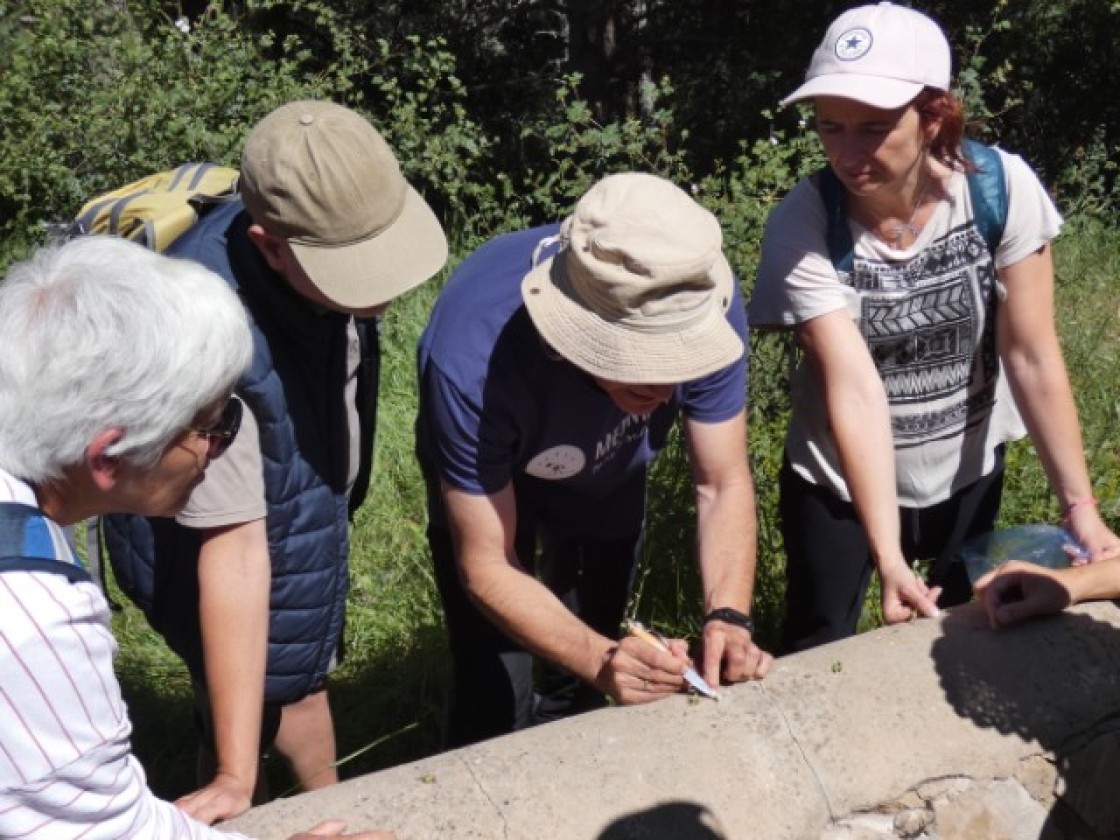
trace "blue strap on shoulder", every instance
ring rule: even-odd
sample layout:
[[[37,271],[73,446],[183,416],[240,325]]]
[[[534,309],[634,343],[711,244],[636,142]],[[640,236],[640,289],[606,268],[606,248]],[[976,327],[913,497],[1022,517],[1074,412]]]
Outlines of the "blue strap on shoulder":
[[[61,574],[73,582],[88,582],[93,580],[66,543],[62,529],[33,507],[13,502],[0,503],[0,571],[25,571]]]
[[[999,154],[995,149],[978,142],[966,139],[963,143],[964,156],[977,168],[966,175],[976,225],[994,258],[1002,238],[1008,213],[1008,196],[1002,161]]]
[[[1007,217],[1008,199],[1002,161],[997,150],[967,138],[962,144],[965,157],[977,168],[966,176],[976,227],[987,244],[990,253],[994,256],[1002,239]],[[831,260],[837,272],[843,275],[850,274],[854,263],[854,250],[846,210],[846,190],[829,166],[825,166],[817,174],[817,183],[826,213],[826,240]]]
[[[817,184],[822,197],[826,213],[826,235],[830,258],[837,272],[843,276],[849,275],[853,271],[854,257],[854,249],[846,209],[847,192],[830,166],[826,166],[819,171]]]

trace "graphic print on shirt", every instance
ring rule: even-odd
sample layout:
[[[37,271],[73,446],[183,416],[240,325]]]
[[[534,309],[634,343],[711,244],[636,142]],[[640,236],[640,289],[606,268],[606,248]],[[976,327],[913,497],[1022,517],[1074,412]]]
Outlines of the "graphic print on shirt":
[[[592,467],[592,475],[596,474],[622,450],[644,439],[646,435],[650,414],[635,415],[628,414],[623,416],[619,423],[596,443]]]
[[[525,472],[535,477],[548,480],[557,480],[569,478],[581,472],[586,464],[586,458],[583,452],[576,446],[565,444],[552,447],[539,453],[530,460],[525,468]]]
[[[563,480],[579,475],[588,464],[587,454],[579,447],[570,443],[551,446],[532,457],[525,466],[525,472],[534,477],[546,480]],[[604,434],[594,445],[590,475],[594,476],[621,452],[644,439],[650,414],[642,415],[624,415],[614,428]]]
[[[994,291],[995,272],[985,243],[970,223],[929,245],[923,252],[907,262],[884,262],[857,256],[850,281],[861,296],[861,330],[883,382],[891,407],[895,443],[903,446],[960,434],[967,428],[986,420],[994,405],[999,364],[994,335],[995,298]]]

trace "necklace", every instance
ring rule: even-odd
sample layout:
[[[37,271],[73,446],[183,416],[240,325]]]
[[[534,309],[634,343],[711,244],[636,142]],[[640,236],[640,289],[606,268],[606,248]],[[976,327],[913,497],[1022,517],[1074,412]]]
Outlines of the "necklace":
[[[888,237],[881,234],[886,219],[871,211],[876,218],[876,235],[896,249],[902,249],[903,237],[908,234],[915,240],[920,233],[923,226],[915,224],[915,219],[929,192],[926,174],[924,170],[920,190],[916,191],[914,200],[909,217],[907,221],[886,226],[889,233]]]
[[[912,238],[916,239],[921,231],[921,227],[913,223],[914,218],[921,201],[925,197],[922,195],[909,220],[905,223],[901,223],[892,227],[893,239],[893,247],[896,249],[901,249],[904,236],[909,233]]]

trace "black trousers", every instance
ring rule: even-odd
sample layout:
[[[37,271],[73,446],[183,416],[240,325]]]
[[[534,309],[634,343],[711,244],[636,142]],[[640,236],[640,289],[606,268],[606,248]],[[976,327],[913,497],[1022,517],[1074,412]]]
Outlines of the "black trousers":
[[[551,662],[536,662],[531,654],[497,628],[470,600],[458,576],[450,533],[445,529],[429,526],[428,538],[447,626],[454,678],[448,721],[447,747],[456,748],[543,722],[605,706],[605,696],[569,672]],[[556,538],[547,533],[537,533],[535,529],[519,526],[517,554],[524,569],[534,575],[589,627],[609,638],[618,638],[641,550],[641,533],[619,539]]]
[[[855,634],[873,569],[867,537],[853,505],[840,499],[831,490],[812,484],[795,473],[786,458],[780,473],[779,510],[787,557],[786,615],[783,630],[782,653],[796,652]],[[940,503],[924,509],[899,507],[903,555],[909,561],[932,560],[928,584],[944,588],[937,605],[948,608],[969,601],[973,594],[958,552],[963,541],[994,528],[1001,501],[1004,472],[1001,446],[994,471]]]

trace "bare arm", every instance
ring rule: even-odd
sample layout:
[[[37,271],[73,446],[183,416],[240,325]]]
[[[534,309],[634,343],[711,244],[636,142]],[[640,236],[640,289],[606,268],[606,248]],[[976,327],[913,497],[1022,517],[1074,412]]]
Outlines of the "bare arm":
[[[176,804],[197,819],[210,823],[239,815],[250,807],[257,778],[269,614],[270,563],[264,519],[203,531],[199,562],[200,608],[204,663],[216,740],[217,770],[214,779],[203,788],[180,799]]]
[[[810,361],[824,399],[842,470],[857,514],[865,530],[873,559],[881,578],[884,618],[889,624],[909,619],[916,608],[922,615],[936,615],[939,589],[930,589],[912,572],[901,551],[893,441],[887,397],[874,363],[857,327],[847,312],[841,309],[800,324],[796,336]]]
[[[686,658],[679,645],[676,655],[667,654],[637,639],[626,639],[620,643],[600,635],[577,618],[547,588],[519,566],[513,546],[516,529],[515,500],[512,485],[488,496],[472,495],[444,484],[442,490],[451,526],[460,576],[471,599],[503,632],[535,654],[558,663],[622,703],[647,702],[681,689]]]
[[[697,507],[697,554],[704,594],[704,613],[720,607],[729,607],[748,614],[752,601],[756,567],[756,517],[754,487],[747,459],[745,411],[723,423],[706,424],[686,419],[684,425],[692,469]],[[770,667],[773,658],[753,643],[751,636],[744,628],[720,621],[711,621],[704,626],[702,673],[710,685],[718,685],[721,675],[726,683],[764,677]]]
[[[1069,526],[1089,552],[1091,561],[1120,556],[1120,542],[1102,521],[1094,504],[1087,504],[1093,493],[1084,455],[1076,408],[1056,331],[1054,317],[1054,282],[1051,250],[1048,245],[999,273],[1008,293],[998,310],[997,333],[1000,353],[1012,391],[1051,486],[1065,511],[1070,509]]]
[[[1055,570],[1020,561],[1011,561],[988,573],[976,582],[975,591],[992,628],[996,629],[1020,622],[1031,617],[1047,615],[1058,612],[1070,605],[1089,600],[1120,598],[1120,561],[1113,560],[1065,569]]]

